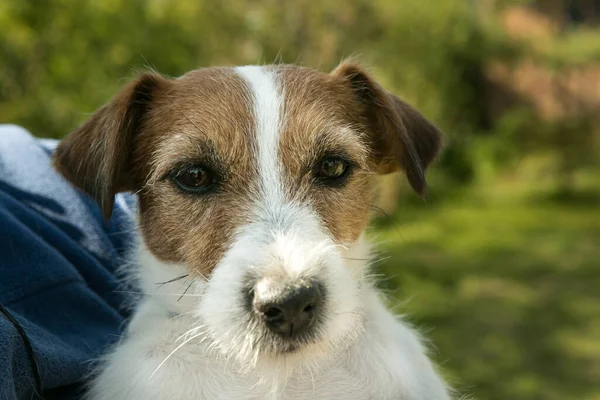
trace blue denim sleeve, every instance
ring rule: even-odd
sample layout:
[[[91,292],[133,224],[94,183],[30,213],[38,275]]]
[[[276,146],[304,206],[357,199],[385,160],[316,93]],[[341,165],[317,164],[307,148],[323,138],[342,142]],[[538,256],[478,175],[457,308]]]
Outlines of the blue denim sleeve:
[[[80,388],[95,359],[120,336],[129,311],[124,307],[126,294],[117,277],[116,271],[133,240],[135,200],[130,196],[119,195],[110,223],[105,222],[98,207],[91,199],[74,188],[51,168],[50,158],[55,142],[36,139],[20,127],[0,124],[0,303],[3,311],[0,315],[0,400],[36,398],[36,384],[41,385],[45,398],[77,398]],[[31,352],[26,349],[27,340],[31,345]]]

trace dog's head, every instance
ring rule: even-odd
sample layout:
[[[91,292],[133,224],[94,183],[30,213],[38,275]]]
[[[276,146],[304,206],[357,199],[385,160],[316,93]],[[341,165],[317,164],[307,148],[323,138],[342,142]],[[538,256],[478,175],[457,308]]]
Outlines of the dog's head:
[[[368,222],[376,175],[403,169],[414,191],[424,196],[426,188],[424,171],[440,149],[440,132],[417,111],[386,91],[356,64],[344,63],[328,74],[290,65],[200,69],[173,80],[154,74],[143,74],[58,145],[54,164],[69,180],[95,198],[106,217],[110,217],[116,192],[133,191],[139,196],[139,224],[145,248],[162,264],[184,266],[196,285],[195,309],[211,338],[221,351],[246,356],[290,354],[298,350],[331,348],[348,342],[360,333],[363,310],[361,291],[365,275],[361,238]]]

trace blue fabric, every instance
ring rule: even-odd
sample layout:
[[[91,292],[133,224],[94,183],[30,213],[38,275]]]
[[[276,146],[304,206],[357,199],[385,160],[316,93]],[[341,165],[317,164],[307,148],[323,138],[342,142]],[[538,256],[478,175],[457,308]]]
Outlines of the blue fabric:
[[[74,188],[51,168],[50,157],[56,142],[36,139],[20,127],[0,124],[0,303],[20,322],[31,342],[39,367],[45,398],[76,399],[92,361],[120,336],[129,312],[124,306],[126,294],[117,278],[115,271],[123,259],[128,243],[132,243],[134,227],[132,217],[135,201],[131,196],[119,195],[110,224],[105,222],[97,205],[89,198]],[[4,315],[0,313],[0,400],[32,399],[34,387],[33,371],[22,340],[14,326]]]

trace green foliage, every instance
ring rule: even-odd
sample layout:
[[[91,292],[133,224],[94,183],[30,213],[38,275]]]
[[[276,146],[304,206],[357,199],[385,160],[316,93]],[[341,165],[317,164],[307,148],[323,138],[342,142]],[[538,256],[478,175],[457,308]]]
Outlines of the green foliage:
[[[358,53],[385,87],[412,102],[447,133],[445,155],[429,175],[432,188],[427,206],[403,200],[393,225],[378,227],[391,257],[380,268],[391,277],[386,287],[394,292],[390,298],[420,325],[428,327],[446,372],[456,380],[457,386],[481,399],[540,399],[591,400],[600,397],[599,304],[597,299],[600,217],[597,211],[599,184],[600,132],[596,112],[577,113],[567,118],[544,119],[529,101],[520,99],[517,106],[491,118],[488,108],[489,83],[485,68],[493,61],[512,67],[522,59],[532,60],[557,73],[572,67],[582,68],[599,63],[600,34],[597,28],[576,29],[537,41],[510,40],[491,15],[487,18],[472,5],[484,2],[457,0],[356,0],[352,1],[208,0],[6,0],[0,1],[0,123],[18,123],[40,136],[61,138],[103,104],[139,69],[153,68],[173,77],[200,66],[279,62],[299,63],[329,71],[342,59]],[[532,2],[528,0],[498,0],[498,9]]]
[[[594,400],[600,395],[600,304],[598,300],[600,215],[597,205],[600,199],[597,193],[587,204],[544,201],[539,197],[515,195],[515,185],[509,185],[499,190],[496,186],[492,191],[470,190],[459,198],[441,203],[414,205],[403,203],[396,217],[380,226],[376,236],[384,250],[377,270],[389,278],[382,284],[396,310],[405,315],[431,338],[435,355],[450,379],[460,391],[477,399],[495,400],[516,399],[543,400]]]
[[[131,76],[135,68],[152,66],[166,74],[177,75],[210,61],[225,62],[218,54],[238,54],[239,45],[226,50],[222,47],[240,40],[246,32],[235,28],[243,25],[243,16],[228,9],[225,2],[213,1],[166,2],[142,0],[83,2],[66,0],[48,1],[41,0],[36,2],[10,1],[0,3],[0,23],[3,27],[4,40],[0,42],[0,74],[3,78],[0,94],[0,116],[3,121],[19,123],[41,135],[61,137],[73,128],[91,112],[108,100],[127,77]]]
[[[579,29],[566,33],[558,38],[553,40],[541,40],[533,45],[532,49],[535,54],[550,65],[556,68],[563,68],[567,66],[578,66],[587,65],[593,62],[600,62],[600,38],[596,29]]]
[[[415,103],[431,118],[440,121],[444,128],[459,128],[463,131],[469,132],[473,130],[473,121],[478,118],[479,107],[463,109],[468,105],[474,104],[480,71],[478,69],[485,58],[486,51],[483,47],[483,39],[475,15],[467,2],[443,1],[436,2],[435,12],[426,1],[409,1],[400,2],[388,2],[386,11],[389,27],[379,42],[375,43],[374,57],[387,83],[401,93],[406,93],[410,100]],[[465,79],[473,80],[467,85]]]
[[[18,123],[41,135],[60,138],[85,119],[86,115],[107,101],[124,81],[138,69],[154,68],[164,74],[176,76],[201,66],[281,61],[292,62],[298,61],[330,68],[345,55],[361,48],[355,40],[375,29],[371,24],[359,24],[363,18],[368,18],[373,12],[368,2],[357,2],[339,12],[339,4],[324,3],[319,7],[310,6],[308,2],[269,2],[204,0],[167,2],[159,0],[143,0],[83,2],[68,0],[25,2],[15,0],[0,3],[0,23],[3,27],[4,40],[0,44],[0,75],[4,78],[0,84],[0,120]],[[347,36],[342,33],[353,28],[356,36]]]
[[[240,0],[224,2],[219,0],[179,1],[146,0],[81,2],[70,0],[40,0],[35,2],[11,0],[0,3],[0,23],[5,27],[0,47],[0,115],[2,121],[21,124],[40,135],[61,138],[112,96],[123,82],[140,69],[154,68],[165,74],[175,76],[203,65],[226,65],[265,62],[297,62],[330,70],[343,58],[357,54],[377,68],[373,71],[386,87],[413,103],[447,133],[445,155],[438,165],[448,179],[460,185],[476,179],[478,168],[474,145],[481,133],[495,128],[487,113],[485,66],[488,61],[498,59],[510,63],[532,47],[509,40],[490,20],[480,18],[468,1],[439,0],[434,3],[418,0],[406,0],[401,2],[358,0],[348,3],[340,0],[318,3],[302,0],[293,2]],[[539,47],[539,54],[553,54],[552,59],[567,56],[578,40],[564,38]],[[585,31],[586,43],[577,54],[588,53],[598,35]],[[523,131],[529,125],[526,121],[513,129]],[[534,140],[545,139],[542,134]]]
[[[472,149],[473,138],[488,128],[486,104],[482,99],[486,89],[484,70],[486,62],[497,57],[511,63],[517,52],[515,44],[507,40],[493,25],[480,18],[470,3],[447,0],[436,1],[434,8],[430,2],[415,0],[398,2],[385,2],[384,13],[388,17],[383,21],[388,27],[374,45],[371,54],[386,84],[420,109],[429,118],[433,119],[446,133],[446,148],[440,166],[446,173],[446,177],[459,184],[469,182],[475,177]]]

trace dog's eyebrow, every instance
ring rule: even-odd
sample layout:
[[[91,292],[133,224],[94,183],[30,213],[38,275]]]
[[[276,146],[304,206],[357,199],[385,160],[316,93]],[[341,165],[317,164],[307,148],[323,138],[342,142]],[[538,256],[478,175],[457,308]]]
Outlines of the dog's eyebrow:
[[[187,140],[183,141],[179,140],[166,146],[154,154],[156,158],[152,161],[153,167],[146,184],[150,185],[169,176],[173,170],[182,168],[186,166],[202,165],[207,167],[222,176],[226,176],[228,172],[228,168],[226,164],[220,156],[212,142],[208,139],[195,141]]]
[[[304,153],[300,155],[300,161],[304,166],[304,168],[310,168],[315,163],[319,161],[325,156],[339,156],[357,165],[362,167],[367,165],[369,153],[366,145],[364,136],[358,128],[347,126],[340,127],[336,126],[332,127],[327,126],[318,130],[322,133],[313,136],[309,145]]]

